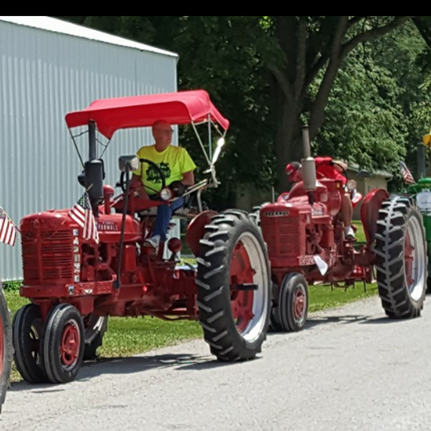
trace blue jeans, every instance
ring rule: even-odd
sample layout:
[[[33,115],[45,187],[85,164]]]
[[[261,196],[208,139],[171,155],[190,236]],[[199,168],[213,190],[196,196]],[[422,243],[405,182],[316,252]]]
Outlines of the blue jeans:
[[[152,236],[160,235],[161,241],[165,241],[168,228],[173,212],[183,206],[185,202],[185,197],[181,197],[176,200],[170,204],[161,205],[157,207],[157,213],[156,220],[154,224],[153,229]]]

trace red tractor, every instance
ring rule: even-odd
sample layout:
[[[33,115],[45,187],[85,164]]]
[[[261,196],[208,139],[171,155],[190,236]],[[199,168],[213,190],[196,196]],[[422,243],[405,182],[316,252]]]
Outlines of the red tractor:
[[[22,243],[24,280],[19,293],[32,301],[16,313],[13,323],[15,362],[22,377],[29,383],[45,382],[65,383],[75,379],[85,356],[85,345],[89,346],[87,331],[94,339],[90,354],[100,345],[104,330],[100,328],[107,316],[152,316],[167,320],[198,319],[211,352],[221,361],[236,361],[253,359],[261,350],[270,320],[271,300],[270,272],[266,249],[259,230],[246,212],[233,209],[220,213],[202,208],[201,193],[206,189],[219,186],[214,165],[220,153],[229,122],[216,108],[204,90],[96,100],[84,110],[66,114],[66,121],[74,142],[77,136],[87,135],[89,160],[84,163],[84,172],[77,178],[87,191],[100,240],[85,239],[82,227],[70,217],[68,209],[46,211],[24,217],[20,223]],[[150,127],[160,117],[175,125],[191,125],[208,162],[208,169],[203,174],[207,177],[185,190],[186,204],[173,215],[187,220],[186,241],[196,258],[197,264],[184,264],[178,257],[182,247],[182,240],[172,237],[156,252],[145,245],[146,238],[150,237],[157,205],[177,199],[170,188],[166,186],[163,172],[157,164],[153,166],[163,183],[158,200],[140,199],[130,188],[130,173],[142,163],[151,161],[129,156],[119,156],[121,191],[116,197],[112,186],[102,184],[105,176],[103,159],[97,155],[97,133],[106,139],[105,151],[114,134],[121,129]],[[204,124],[204,131],[209,140],[206,148],[198,132],[199,124]],[[214,130],[221,136],[213,146],[211,135]]]
[[[345,231],[340,212],[344,181],[325,178],[316,178],[315,160],[310,155],[308,129],[304,128],[303,132],[305,157],[302,161],[302,181],[297,182],[288,193],[282,193],[275,203],[265,203],[252,215],[259,226],[267,246],[271,265],[273,288],[271,319],[270,328],[275,331],[300,331],[304,326],[307,318],[309,299],[308,286],[317,283],[347,288],[358,281],[370,283],[376,278],[381,303],[388,318],[412,318],[420,315],[425,298],[427,282],[427,250],[422,215],[412,200],[404,196],[390,195],[385,189],[374,189],[364,197],[361,209],[361,217],[367,241],[365,245],[356,245],[354,239],[345,238]],[[357,195],[353,205],[358,203]]]

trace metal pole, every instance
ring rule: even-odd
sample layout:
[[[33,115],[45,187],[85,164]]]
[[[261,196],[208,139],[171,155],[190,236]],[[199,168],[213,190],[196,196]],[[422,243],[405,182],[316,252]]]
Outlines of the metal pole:
[[[419,142],[417,145],[417,159],[418,175],[418,179],[423,178],[424,178],[425,174],[426,167],[425,160],[426,153],[426,149],[423,143]]]
[[[88,125],[89,127],[89,159],[90,161],[96,159],[97,157],[96,136],[96,125],[94,121],[90,121]]]

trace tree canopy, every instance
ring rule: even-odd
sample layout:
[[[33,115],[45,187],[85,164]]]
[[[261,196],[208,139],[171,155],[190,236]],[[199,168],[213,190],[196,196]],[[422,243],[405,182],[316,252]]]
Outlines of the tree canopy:
[[[388,169],[397,174],[399,158],[409,157],[413,161],[416,142],[426,130],[422,130],[429,116],[429,103],[422,99],[431,82],[425,67],[426,47],[431,41],[427,29],[427,17],[403,16],[115,16],[82,16],[78,17],[56,17],[177,52],[180,58],[178,66],[179,89],[205,88],[231,122],[231,141],[217,170],[225,186],[216,193],[223,202],[235,199],[236,183],[264,189],[275,184],[278,192],[288,187],[284,167],[289,161],[301,159],[302,153],[301,127],[308,124],[313,148],[318,153],[342,157],[348,161],[370,169]]]

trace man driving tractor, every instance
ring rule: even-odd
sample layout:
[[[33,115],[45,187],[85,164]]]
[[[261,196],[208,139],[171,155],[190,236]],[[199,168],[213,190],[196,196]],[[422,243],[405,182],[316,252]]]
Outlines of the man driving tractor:
[[[193,172],[196,168],[196,166],[185,148],[171,145],[173,131],[169,122],[162,120],[158,120],[152,124],[152,132],[155,142],[152,146],[142,146],[137,152],[137,157],[147,159],[158,165],[165,178],[166,186],[170,186],[174,191],[177,196],[181,196],[187,186],[193,185],[195,181]],[[153,167],[147,163],[141,163],[140,168],[133,173],[130,185],[137,193],[140,198],[147,199],[157,199],[157,194],[160,190],[162,183],[162,179],[158,173],[153,171]],[[166,241],[166,236],[172,212],[184,205],[184,197],[181,197],[170,204],[165,204],[157,207],[157,214],[151,238],[147,239],[145,245],[151,246],[157,251],[160,241]]]
[[[341,213],[345,229],[345,238],[355,239],[355,232],[352,227],[353,209],[352,201],[350,193],[347,187],[347,178],[345,173],[348,167],[346,163],[340,160],[334,160],[330,157],[315,157],[315,162],[317,179],[322,178],[337,179],[342,181],[344,188],[344,192],[342,196]],[[286,173],[289,177],[290,181],[297,182],[302,180],[302,165],[298,162],[290,162],[285,169]]]

